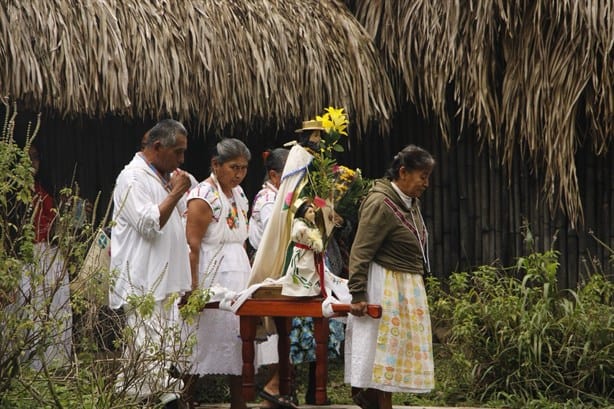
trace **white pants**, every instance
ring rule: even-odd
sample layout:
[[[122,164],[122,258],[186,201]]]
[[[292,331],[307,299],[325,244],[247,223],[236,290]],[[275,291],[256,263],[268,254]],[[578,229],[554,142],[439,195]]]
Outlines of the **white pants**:
[[[116,392],[143,398],[170,392],[179,392],[183,386],[181,380],[170,377],[169,370],[173,364],[183,368],[187,360],[187,349],[182,340],[177,305],[168,306],[166,301],[160,301],[155,303],[151,316],[143,317],[136,311],[128,308],[126,312],[126,326],[123,338],[125,343],[122,358],[122,367],[118,376],[116,387]]]

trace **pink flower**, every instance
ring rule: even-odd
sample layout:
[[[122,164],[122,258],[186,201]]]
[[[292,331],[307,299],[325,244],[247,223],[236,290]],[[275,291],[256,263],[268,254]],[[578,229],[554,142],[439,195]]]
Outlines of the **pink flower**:
[[[293,195],[294,192],[290,191],[286,196],[284,201],[286,209],[290,207],[292,203]]]
[[[326,201],[322,198],[318,196],[315,196],[313,200],[313,203],[316,207],[320,208],[324,208],[326,205]]]

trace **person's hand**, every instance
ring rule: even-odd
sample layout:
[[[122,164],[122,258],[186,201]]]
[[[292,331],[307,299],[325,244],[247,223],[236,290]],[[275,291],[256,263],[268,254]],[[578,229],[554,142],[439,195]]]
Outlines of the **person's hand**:
[[[178,193],[185,193],[189,188],[191,184],[190,179],[187,173],[177,168],[173,173],[171,177],[170,184],[173,192]]]
[[[191,296],[192,292],[193,291],[186,291],[181,297],[178,304],[178,307],[181,308],[187,304],[190,296]]]
[[[336,227],[340,227],[343,225],[344,221],[343,217],[336,212],[333,212],[333,221]]]
[[[362,301],[357,303],[352,303],[350,306],[350,312],[352,315],[359,316],[364,316],[367,312],[367,305],[368,305],[366,301]]]

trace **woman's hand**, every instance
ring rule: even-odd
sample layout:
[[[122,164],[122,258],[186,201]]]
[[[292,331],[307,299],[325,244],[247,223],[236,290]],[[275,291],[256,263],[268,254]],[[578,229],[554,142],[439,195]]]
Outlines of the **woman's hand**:
[[[178,304],[178,307],[181,308],[187,304],[190,297],[192,293],[192,291],[186,291],[181,297]]]
[[[339,227],[343,226],[344,221],[343,217],[336,212],[333,212],[332,220],[335,226],[335,227]]]
[[[350,307],[350,312],[352,315],[359,316],[364,316],[367,312],[367,305],[368,305],[366,301],[362,301],[357,303],[352,303]]]

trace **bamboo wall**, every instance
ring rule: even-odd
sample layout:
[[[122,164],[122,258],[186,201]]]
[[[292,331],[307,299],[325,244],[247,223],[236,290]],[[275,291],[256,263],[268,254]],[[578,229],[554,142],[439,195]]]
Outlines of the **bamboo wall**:
[[[423,214],[429,227],[431,264],[434,276],[446,277],[453,271],[464,271],[478,265],[499,262],[506,266],[513,265],[517,256],[526,254],[521,227],[527,222],[539,251],[553,247],[561,252],[559,278],[560,287],[573,288],[581,277],[594,270],[593,262],[601,263],[607,274],[612,274],[613,268],[608,262],[608,257],[614,257],[588,234],[592,230],[597,238],[614,249],[614,152],[598,159],[586,148],[581,148],[576,157],[585,217],[584,224],[574,230],[560,211],[550,212],[544,199],[539,171],[534,170],[517,154],[509,174],[500,162],[498,154],[488,147],[480,148],[473,135],[466,131],[446,149],[434,128],[423,120],[409,107],[396,120],[392,134],[385,138],[371,133],[359,142],[352,140],[350,150],[342,155],[340,162],[361,168],[366,177],[381,177],[394,154],[408,143],[415,143],[429,150],[438,162],[431,179],[431,185],[423,197]],[[36,143],[41,151],[43,182],[54,192],[74,179],[79,183],[83,196],[93,200],[99,192],[102,209],[108,202],[115,178],[137,149],[142,135],[154,122],[130,123],[113,117],[100,121],[92,119],[64,120],[44,117]],[[248,134],[237,130],[233,135],[247,142],[253,156],[244,187],[249,198],[259,189],[264,173],[260,154],[266,147],[276,147],[293,138],[293,124],[289,124],[287,132],[274,132],[263,128],[260,132]],[[210,152],[217,136],[198,134],[197,125],[188,125],[188,130],[196,137],[190,139],[184,168],[201,180],[208,175]],[[25,134],[25,120],[32,117],[22,113],[16,137]]]
[[[463,271],[482,264],[497,263],[512,267],[518,257],[527,253],[523,226],[528,226],[535,242],[534,247],[538,252],[553,248],[560,252],[559,285],[564,288],[574,288],[579,280],[597,269],[601,269],[612,277],[614,273],[614,251],[606,249],[596,238],[614,250],[614,153],[611,149],[604,157],[596,157],[588,146],[581,147],[576,155],[577,172],[584,211],[584,221],[573,228],[566,217],[558,210],[550,211],[546,202],[539,168],[535,169],[517,152],[509,170],[501,162],[499,154],[487,146],[482,147],[470,131],[464,133],[447,148],[437,136],[437,130],[423,120],[409,108],[405,108],[402,115],[396,121],[391,136],[363,150],[362,157],[357,157],[359,163],[365,163],[373,152],[387,160],[408,143],[418,144],[430,151],[438,162],[431,179],[431,185],[423,197],[423,213],[430,230],[430,249],[433,274],[443,278],[455,271]],[[385,163],[378,160],[377,168]]]

